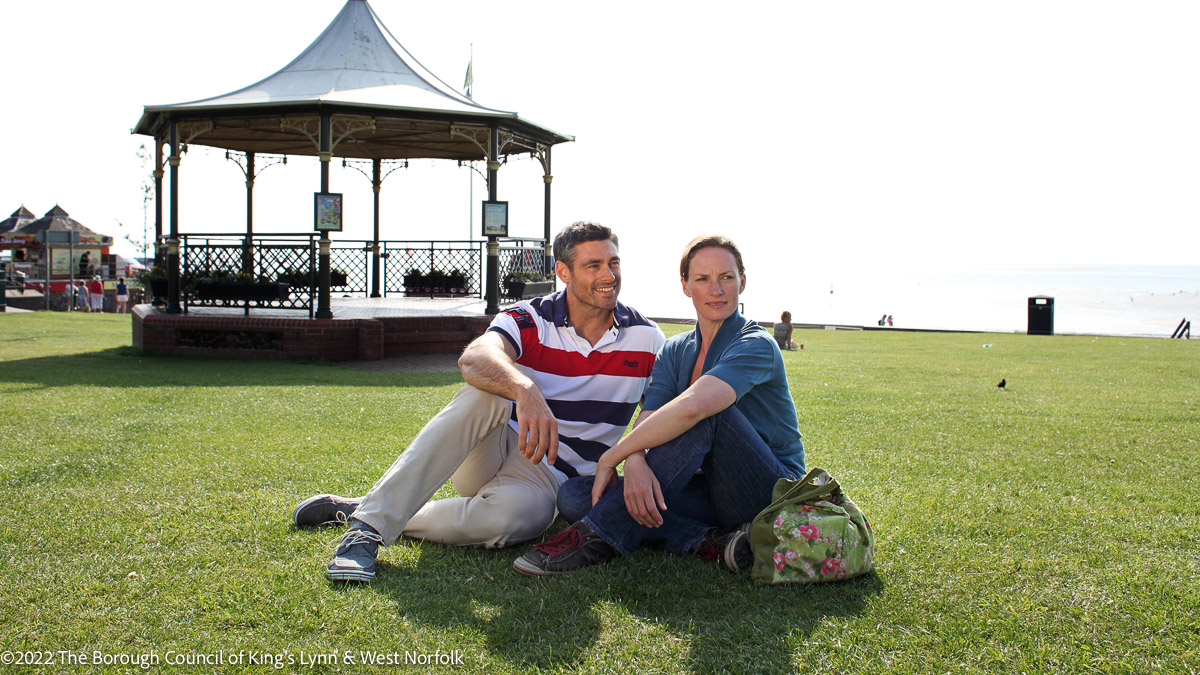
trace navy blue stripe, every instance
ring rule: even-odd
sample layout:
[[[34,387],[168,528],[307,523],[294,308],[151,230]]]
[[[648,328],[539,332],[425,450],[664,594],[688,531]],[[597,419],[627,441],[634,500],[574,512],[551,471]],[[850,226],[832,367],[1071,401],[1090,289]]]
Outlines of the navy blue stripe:
[[[520,346],[506,330],[493,326],[487,329],[487,332],[497,332],[501,335],[511,344],[518,355],[522,353],[522,350]]]
[[[637,406],[637,402],[632,403],[588,400],[548,400],[547,403],[555,417],[559,420],[564,420],[594,424],[604,423],[622,427],[627,426]]]
[[[561,457],[555,459],[555,461],[553,466],[564,474],[569,478],[577,477],[580,475],[578,471]]]
[[[560,434],[559,437],[560,443],[564,443],[583,459],[593,462],[597,461],[603,453],[610,447],[599,441],[591,441],[575,438],[567,437]]]

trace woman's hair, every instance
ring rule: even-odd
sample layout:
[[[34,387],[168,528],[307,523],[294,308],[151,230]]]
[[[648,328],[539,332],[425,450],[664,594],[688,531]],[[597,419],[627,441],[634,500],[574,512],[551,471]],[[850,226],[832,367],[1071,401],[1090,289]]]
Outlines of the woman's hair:
[[[781,315],[781,322],[786,323],[791,323],[791,315],[790,311],[784,310]]]
[[[692,240],[685,248],[680,263],[680,274],[683,279],[687,278],[691,260],[699,250],[712,247],[722,248],[728,251],[734,256],[738,270],[739,275],[744,275],[744,266],[740,251],[734,242],[727,237],[720,235],[701,235]]]

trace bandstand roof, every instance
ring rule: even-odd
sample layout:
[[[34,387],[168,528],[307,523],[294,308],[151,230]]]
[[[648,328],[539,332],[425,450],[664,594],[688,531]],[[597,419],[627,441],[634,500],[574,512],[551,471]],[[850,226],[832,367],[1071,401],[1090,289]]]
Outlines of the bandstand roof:
[[[333,137],[341,140],[334,149],[335,156],[376,159],[434,158],[484,160],[487,127],[498,123],[503,134],[501,155],[534,152],[538,147],[575,140],[521,118],[517,113],[485,107],[464,96],[431,73],[395,39],[366,0],[348,0],[337,16],[312,44],[281,70],[254,84],[220,96],[182,103],[147,106],[133,133],[163,138],[171,120],[181,123],[181,141],[247,152],[316,155],[314,116],[325,111],[333,115]]]

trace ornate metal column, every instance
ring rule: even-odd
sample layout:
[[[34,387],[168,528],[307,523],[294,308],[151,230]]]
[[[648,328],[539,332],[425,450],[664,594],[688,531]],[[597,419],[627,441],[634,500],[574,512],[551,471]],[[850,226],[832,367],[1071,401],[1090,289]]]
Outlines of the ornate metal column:
[[[499,310],[499,247],[498,238],[494,235],[488,235],[487,242],[486,281],[486,302],[485,313],[491,315],[497,314]],[[499,130],[497,125],[493,124],[490,130],[489,140],[488,183],[488,201],[496,201],[498,192],[498,171],[500,167],[499,156]]]
[[[370,297],[375,298],[381,297],[380,288],[380,204],[382,180],[381,173],[381,160],[377,158],[372,160],[372,184],[374,196],[373,213],[372,273],[372,284]]]
[[[168,275],[166,312],[171,313],[178,313],[182,311],[180,303],[180,293],[178,199],[179,195],[178,185],[180,157],[179,152],[178,123],[171,119],[169,126],[169,141],[170,155],[168,160],[170,167],[170,209],[169,218],[170,234],[167,240],[167,251],[166,260]]]
[[[537,156],[541,163],[544,171],[544,257],[544,268],[543,273],[548,277],[553,274],[552,244],[551,233],[551,186],[553,178],[551,171],[551,146],[544,146],[538,143]]]
[[[164,139],[155,137],[155,169],[153,173],[154,180],[155,202],[155,267],[165,265],[165,257],[163,249],[163,208],[162,199],[164,171],[163,166],[163,148],[165,144]]]
[[[322,231],[319,241],[318,268],[318,297],[317,308],[315,316],[319,319],[327,319],[332,318],[331,304],[330,273],[330,250],[331,244],[328,231]],[[329,192],[329,176],[330,162],[332,158],[331,142],[330,113],[322,113],[320,117],[319,155],[321,171],[321,192]]]

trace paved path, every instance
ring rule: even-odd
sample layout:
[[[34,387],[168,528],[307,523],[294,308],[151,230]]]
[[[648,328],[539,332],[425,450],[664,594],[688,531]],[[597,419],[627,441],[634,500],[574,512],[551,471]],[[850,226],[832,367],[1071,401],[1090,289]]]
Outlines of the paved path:
[[[427,355],[415,355],[387,358],[374,361],[364,361],[354,360],[337,362],[337,364],[368,372],[387,373],[429,372],[458,372],[457,360],[458,354],[431,354]]]

